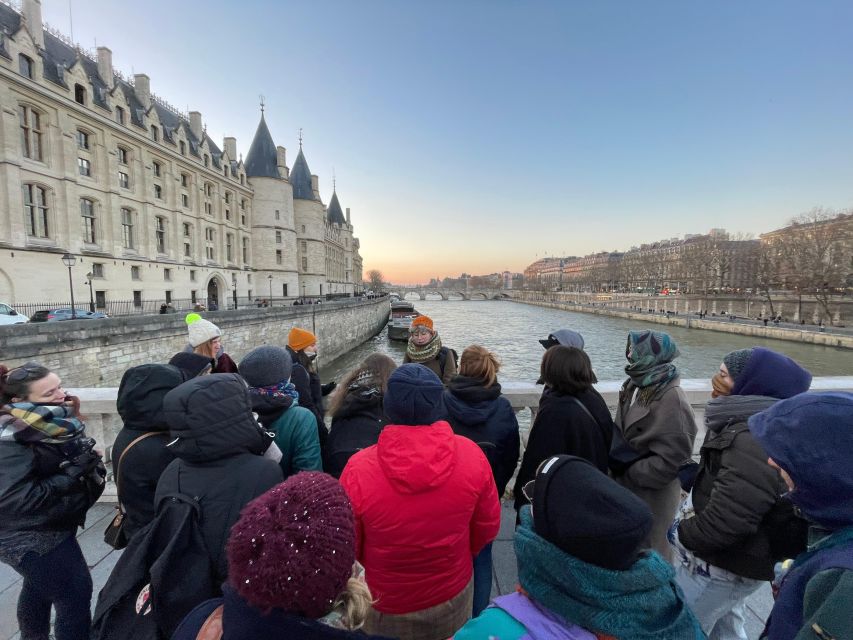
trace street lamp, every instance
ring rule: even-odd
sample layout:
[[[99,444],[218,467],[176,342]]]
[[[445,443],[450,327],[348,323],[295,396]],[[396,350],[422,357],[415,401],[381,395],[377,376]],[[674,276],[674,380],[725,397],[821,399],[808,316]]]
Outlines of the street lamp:
[[[272,306],[272,285],[273,277],[270,273],[270,275],[268,275],[269,289],[269,306]]]
[[[89,288],[90,298],[90,312],[95,313],[95,303],[93,293],[93,282],[92,282],[94,275],[91,271],[85,275],[86,276]]]
[[[64,265],[68,268],[70,293],[71,297],[71,319],[76,319],[76,312],[74,298],[72,277],[71,270],[76,263],[76,258],[69,253],[65,253],[61,259]]]
[[[305,300],[305,289],[306,285],[304,281],[302,284],[302,301],[304,304]]]

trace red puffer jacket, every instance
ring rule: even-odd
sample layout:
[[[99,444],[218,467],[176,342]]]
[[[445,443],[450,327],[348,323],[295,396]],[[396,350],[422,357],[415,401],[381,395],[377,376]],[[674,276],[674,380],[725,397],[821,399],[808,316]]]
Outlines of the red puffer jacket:
[[[429,426],[385,426],[376,445],[356,453],[345,467],[340,481],[351,499],[357,524],[357,558],[365,567],[365,577],[375,600],[375,609],[383,613],[400,614],[422,610],[446,601],[459,594],[472,578],[472,557],[496,537],[500,527],[500,505],[490,466],[479,447],[471,440],[454,434],[446,421],[439,421]]]

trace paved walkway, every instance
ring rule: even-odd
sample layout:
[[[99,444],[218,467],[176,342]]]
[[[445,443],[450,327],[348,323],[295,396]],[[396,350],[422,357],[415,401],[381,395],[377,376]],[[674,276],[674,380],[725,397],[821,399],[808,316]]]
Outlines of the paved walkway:
[[[90,510],[87,519],[87,527],[79,533],[78,540],[91,570],[94,585],[93,610],[98,593],[105,583],[120,554],[103,543],[103,532],[114,513],[113,504],[99,503]],[[502,508],[502,524],[500,533],[493,546],[493,560],[494,564],[492,596],[513,592],[517,584],[517,569],[513,546],[515,512],[510,502],[505,501]],[[0,563],[0,640],[19,639],[16,618],[16,604],[21,585],[20,576],[7,566]],[[758,638],[763,627],[763,623],[773,603],[768,585],[748,600],[748,619],[747,630],[750,638]]]

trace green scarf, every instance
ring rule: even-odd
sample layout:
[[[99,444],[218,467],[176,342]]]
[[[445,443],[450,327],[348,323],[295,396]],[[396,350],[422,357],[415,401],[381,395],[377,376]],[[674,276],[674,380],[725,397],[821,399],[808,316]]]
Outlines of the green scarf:
[[[436,358],[442,346],[440,338],[436,331],[431,339],[426,345],[419,347],[414,343],[412,337],[410,336],[407,347],[407,355],[411,362],[420,363],[426,362]]]
[[[630,379],[624,383],[620,395],[620,404],[629,397],[635,388],[639,388],[638,400],[642,405],[647,405],[658,396],[663,387],[678,376],[678,370],[671,361],[680,355],[676,344],[668,334],[660,332],[646,330],[644,331],[630,331],[626,348],[626,357],[629,363],[624,369]]]
[[[521,525],[516,530],[514,545],[518,562],[520,584],[532,599],[571,622],[595,633],[601,633],[621,639],[642,640],[705,640],[701,627],[683,600],[682,594],[675,581],[673,568],[654,551],[645,553],[626,571],[610,570],[584,562],[565,552],[534,532],[530,506],[525,506],[520,512]]]

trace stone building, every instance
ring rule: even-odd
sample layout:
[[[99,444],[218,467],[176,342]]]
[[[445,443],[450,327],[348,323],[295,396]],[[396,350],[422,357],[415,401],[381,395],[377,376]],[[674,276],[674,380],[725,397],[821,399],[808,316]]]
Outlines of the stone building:
[[[362,263],[348,210],[345,218],[334,189],[327,209],[320,198],[317,177],[310,174],[301,147],[292,171],[288,168],[285,148],[275,146],[263,115],[244,163],[234,137],[225,137],[221,148],[208,136],[200,111],[184,114],[153,94],[147,74],[126,78],[112,68],[112,52],[104,46],[91,55],[42,23],[40,0],[23,0],[20,12],[0,2],[0,301],[15,303],[40,302],[68,303],[69,276],[60,259],[66,251],[77,258],[71,279],[77,299],[87,298],[87,278],[99,308],[122,299],[136,306],[181,300],[214,303],[221,308],[262,298],[350,294],[360,289]]]

